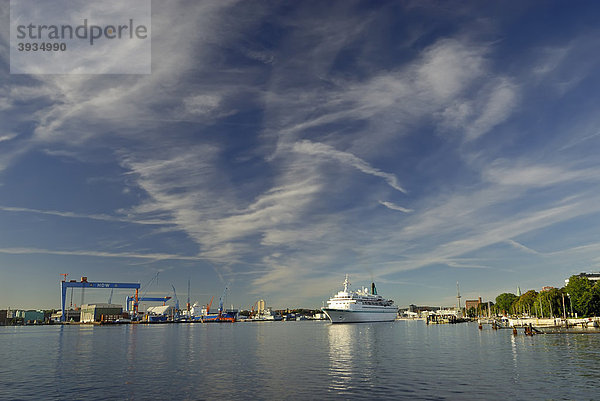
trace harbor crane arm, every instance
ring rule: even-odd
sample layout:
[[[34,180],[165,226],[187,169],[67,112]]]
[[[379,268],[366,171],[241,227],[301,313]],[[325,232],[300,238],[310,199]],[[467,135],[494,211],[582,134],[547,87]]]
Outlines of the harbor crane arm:
[[[177,297],[176,292],[174,285],[172,285],[173,293],[174,291],[175,307],[176,311],[179,311],[179,302]]]
[[[213,296],[207,306],[207,315],[210,311],[210,308],[214,299],[214,296]]]
[[[226,286],[219,301],[219,311],[218,309],[219,317],[223,312],[223,306],[224,298],[225,298],[228,287]]]
[[[162,302],[164,306],[167,301],[171,299],[170,295],[164,297],[138,297],[138,302]],[[130,306],[132,302],[135,302],[135,297],[127,296],[126,299],[126,311],[129,311]]]

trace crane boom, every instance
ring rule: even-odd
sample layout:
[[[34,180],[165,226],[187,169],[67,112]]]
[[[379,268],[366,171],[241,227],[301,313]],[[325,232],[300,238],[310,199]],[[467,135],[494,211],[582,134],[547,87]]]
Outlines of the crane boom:
[[[176,292],[174,285],[172,285],[173,293],[174,291],[175,307],[176,311],[179,311],[179,302],[177,297]]]
[[[166,302],[172,298],[173,297],[167,296],[163,297],[138,297],[138,302],[162,302],[164,307]],[[127,296],[126,299],[126,311],[129,311],[130,306],[132,302],[135,302],[135,296]]]
[[[157,272],[149,282],[144,285],[144,291],[140,297],[138,293],[138,290],[136,288],[136,293],[134,297],[133,298],[134,302],[133,306],[133,310],[137,315],[140,300],[146,298],[146,296],[145,296],[149,289],[151,284],[152,284],[155,280],[158,285],[158,277],[160,272]],[[126,305],[126,309],[129,310],[129,301],[127,301]]]
[[[210,311],[210,308],[214,299],[214,296],[213,296],[210,301],[208,305],[207,306],[207,315]]]
[[[228,287],[226,286],[221,297],[220,296],[219,305],[219,311],[218,309],[219,317],[223,312],[223,302],[226,295],[226,294]]]

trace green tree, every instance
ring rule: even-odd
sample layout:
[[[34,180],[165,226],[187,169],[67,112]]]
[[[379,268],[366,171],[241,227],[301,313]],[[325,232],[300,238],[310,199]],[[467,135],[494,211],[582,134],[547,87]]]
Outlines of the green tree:
[[[571,276],[567,285],[564,289],[568,293],[573,310],[575,312],[580,316],[589,316],[590,314],[588,309],[590,305],[593,305],[592,298],[592,284],[586,277],[576,276]]]
[[[592,316],[596,316],[600,315],[600,285],[597,283],[591,287],[588,291],[584,292],[577,300],[576,305],[574,302],[574,308],[577,304],[577,310],[580,316],[585,317]]]
[[[588,311],[589,315],[587,316],[600,316],[600,283],[596,282],[596,284],[592,287],[591,292],[591,298],[589,303],[588,304]]]
[[[502,293],[496,297],[496,312],[504,314],[510,313],[513,303],[519,298],[515,294],[509,293]]]
[[[541,318],[542,317],[559,317],[563,315],[562,298],[562,290],[554,288],[547,291],[543,291],[539,293],[537,297],[535,306]]]
[[[517,314],[528,315],[535,314],[534,308],[534,304],[537,298],[538,294],[535,290],[530,290],[523,294],[513,303],[512,308],[512,313]]]

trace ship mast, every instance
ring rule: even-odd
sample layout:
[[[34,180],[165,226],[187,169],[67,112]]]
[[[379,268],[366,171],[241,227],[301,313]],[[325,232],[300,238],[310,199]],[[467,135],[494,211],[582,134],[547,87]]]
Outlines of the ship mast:
[[[348,293],[348,287],[350,284],[348,277],[348,274],[345,275],[345,280],[343,284],[344,284],[344,292]]]

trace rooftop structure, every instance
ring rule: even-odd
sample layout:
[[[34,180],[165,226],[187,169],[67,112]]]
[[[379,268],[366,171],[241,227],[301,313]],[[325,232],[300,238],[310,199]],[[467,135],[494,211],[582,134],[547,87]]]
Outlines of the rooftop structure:
[[[587,273],[583,272],[579,274],[576,276],[586,278],[591,281],[596,282],[596,281],[600,281],[600,272],[595,272]],[[569,278],[565,279],[565,285],[568,285],[569,281]]]
[[[161,315],[172,315],[175,313],[175,309],[173,306],[169,305],[162,305],[160,306],[151,306],[147,308],[147,312],[148,314]]]

